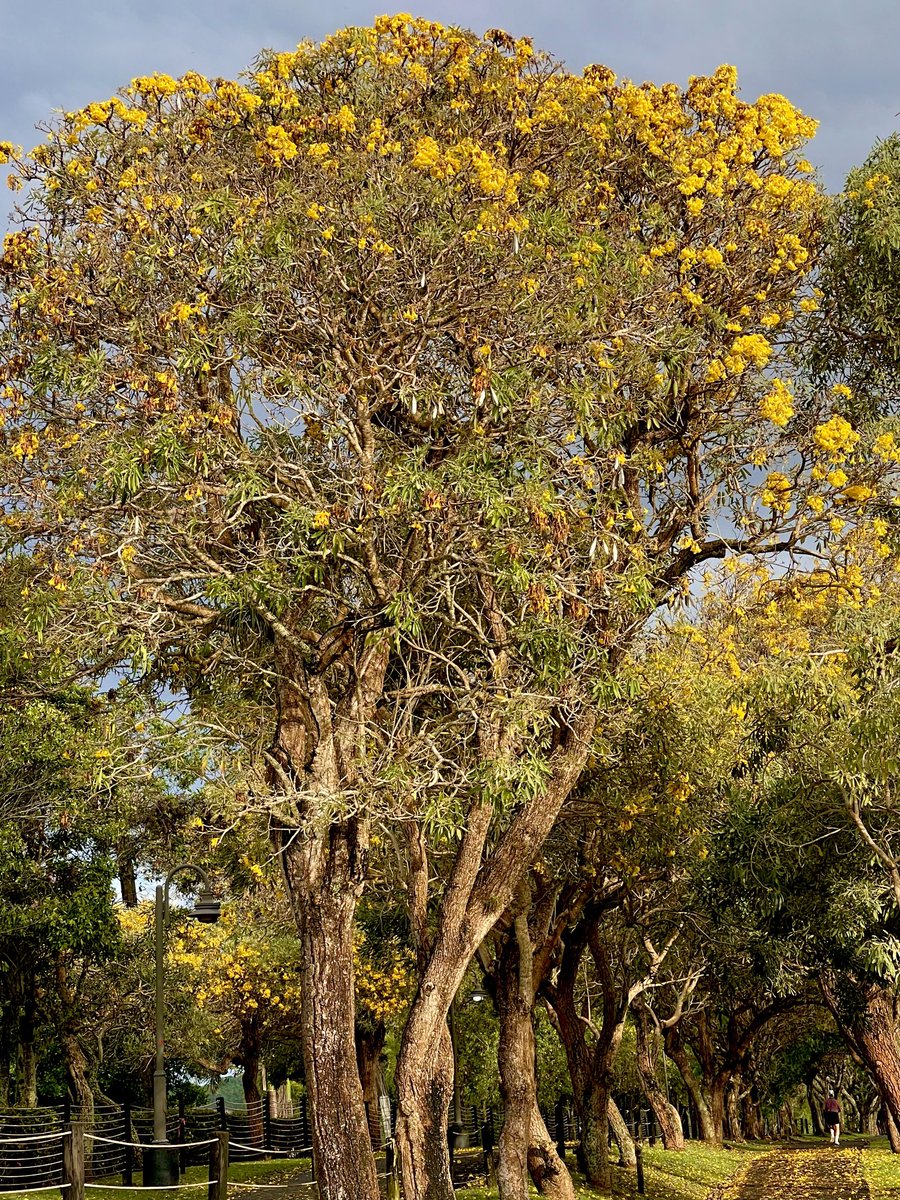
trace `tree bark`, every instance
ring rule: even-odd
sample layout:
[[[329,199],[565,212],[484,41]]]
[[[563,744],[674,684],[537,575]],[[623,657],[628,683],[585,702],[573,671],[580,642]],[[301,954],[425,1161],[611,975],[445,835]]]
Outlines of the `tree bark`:
[[[137,883],[134,858],[124,847],[120,847],[117,852],[117,866],[122,902],[126,908],[136,908],[138,904]]]
[[[384,1021],[379,1020],[372,1026],[363,1027],[359,1022],[356,1027],[355,1034],[357,1064],[365,1104],[369,1106],[370,1111],[376,1111],[379,1100],[384,1091],[383,1079],[381,1069],[381,1055],[384,1048],[386,1033]]]
[[[497,965],[495,992],[500,1025],[498,1055],[501,1097],[504,1105],[504,1118],[499,1141],[498,1186],[500,1200],[527,1200],[528,1155],[531,1144],[531,1118],[536,1105],[535,1044],[532,1020],[533,992],[531,981],[531,949],[526,916],[521,912],[504,938]]]
[[[732,1141],[741,1143],[745,1141],[741,1120],[740,1103],[740,1075],[735,1075],[729,1082],[726,1092],[726,1100],[729,1136]]]
[[[550,1137],[535,1098],[530,1125],[530,1143],[528,1149],[528,1168],[532,1181],[540,1194],[548,1197],[552,1200],[575,1200],[574,1184],[565,1163],[560,1159],[554,1141]]]
[[[613,1064],[621,1041],[629,999],[620,995],[613,978],[607,952],[598,935],[599,908],[592,907],[566,936],[559,973],[555,985],[543,989],[555,1015],[556,1026],[565,1050],[573,1092],[574,1103],[581,1128],[579,1159],[589,1182],[596,1188],[608,1192],[611,1186],[611,1171],[609,1158],[608,1119]],[[575,997],[578,967],[589,944],[603,995],[603,1017],[592,1046],[587,1044],[584,1020],[578,1010]]]
[[[810,1111],[812,1132],[814,1136],[819,1137],[825,1136],[821,1116],[814,1092],[814,1084],[818,1071],[818,1065],[812,1072],[808,1072],[804,1078],[807,1100]]]
[[[608,1115],[609,1125],[618,1148],[619,1154],[619,1165],[628,1168],[635,1168],[637,1159],[634,1140],[629,1132],[627,1125],[615,1101],[610,1097],[608,1104]]]
[[[862,1012],[846,1011],[830,982],[822,976],[820,983],[824,998],[844,1037],[860,1056],[883,1098],[886,1109],[896,1125],[900,1129],[900,1050],[892,996],[888,992],[874,984],[857,983],[857,996],[862,1002]]]
[[[711,1110],[703,1091],[701,1084],[694,1071],[686,1048],[675,1026],[665,1030],[665,1046],[667,1054],[677,1067],[687,1090],[694,1104],[698,1117],[700,1138],[705,1144],[716,1145],[715,1127]]]
[[[493,807],[480,795],[473,798],[429,942],[415,935],[421,963],[418,989],[408,1014],[395,1075],[398,1103],[396,1140],[406,1200],[454,1200],[445,1132],[452,1090],[452,1063],[446,1017],[472,956],[507,907],[519,882],[548,835],[563,803],[575,785],[585,763],[596,722],[596,714],[590,710],[559,732],[558,742],[550,758],[549,780],[540,795],[530,797],[517,808],[490,854],[484,854],[493,819]],[[483,761],[494,761],[501,753],[502,734],[485,721]],[[419,901],[411,914],[414,931],[426,925]],[[428,892],[420,881],[410,888],[420,896]]]
[[[684,1150],[684,1137],[679,1114],[669,1102],[658,1079],[654,1061],[650,1017],[642,998],[638,997],[631,1006],[635,1019],[637,1069],[643,1092],[654,1113],[661,1132],[664,1148],[668,1150]]]
[[[331,649],[321,650],[316,668],[308,668],[298,641],[290,633],[293,617],[286,613],[283,630],[275,635],[277,719],[274,743],[267,752],[268,780],[276,799],[269,832],[280,859],[301,945],[301,1022],[306,1081],[312,1112],[313,1151],[320,1194],[326,1200],[379,1200],[379,1186],[356,1057],[353,934],[356,907],[365,883],[369,836],[368,822],[356,815],[336,819],[328,805],[357,783],[358,763],[364,758],[366,730],[383,688],[390,647],[387,638],[379,634],[357,644],[352,634],[342,635]],[[343,669],[331,680],[328,667],[340,659]]]
[[[37,1057],[35,1043],[36,1004],[33,980],[27,989],[19,1019],[16,1100],[17,1107],[33,1109],[37,1106]]]
[[[69,1030],[62,1030],[61,1042],[66,1068],[69,1096],[72,1102],[78,1108],[78,1119],[84,1122],[87,1128],[92,1128],[94,1116],[94,1099],[89,1080],[87,1059],[77,1036]]]
[[[884,1121],[889,1143],[893,1153],[900,1154],[900,1128],[893,1118],[885,1103],[883,1107]]]
[[[709,1096],[709,1112],[712,1125],[713,1143],[720,1146],[724,1139],[726,1099],[726,1091],[729,1080],[727,1076],[720,1073],[712,1078],[708,1083],[707,1087]]]
[[[306,1084],[312,1112],[313,1149],[320,1193],[329,1200],[378,1200],[378,1181],[356,1056],[354,976],[353,972],[354,922],[357,898],[342,864],[353,853],[350,837],[332,830],[328,877],[313,889],[307,885],[310,874],[304,861],[295,877],[291,894],[298,920],[302,953],[300,974],[303,999],[301,1014]],[[306,847],[294,842],[282,850],[286,871],[293,874],[296,856],[306,857]]]

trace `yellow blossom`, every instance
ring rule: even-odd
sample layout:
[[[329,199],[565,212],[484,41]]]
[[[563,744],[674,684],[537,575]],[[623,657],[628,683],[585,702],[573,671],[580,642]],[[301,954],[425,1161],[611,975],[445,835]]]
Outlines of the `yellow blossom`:
[[[760,402],[760,415],[774,424],[784,427],[794,415],[793,396],[787,383],[777,377],[772,382],[772,390],[764,396]]]

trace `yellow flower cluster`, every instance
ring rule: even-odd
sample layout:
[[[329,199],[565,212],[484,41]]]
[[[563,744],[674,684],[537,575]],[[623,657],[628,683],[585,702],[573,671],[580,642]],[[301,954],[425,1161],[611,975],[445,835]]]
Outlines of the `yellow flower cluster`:
[[[846,419],[836,414],[826,422],[817,426],[814,432],[814,441],[818,449],[829,455],[832,462],[843,462],[848,454],[852,451],[858,441],[860,436]]]
[[[760,494],[762,504],[778,513],[785,513],[790,508],[791,500],[791,484],[787,477],[781,472],[770,472],[767,477],[763,488]]]
[[[298,151],[297,146],[282,125],[269,125],[266,131],[264,141],[257,146],[257,154],[262,159],[266,159],[280,166],[285,162],[296,158]]]
[[[786,425],[794,415],[793,395],[788,384],[776,377],[772,382],[772,390],[764,396],[760,402],[760,415],[774,424],[782,427]]]

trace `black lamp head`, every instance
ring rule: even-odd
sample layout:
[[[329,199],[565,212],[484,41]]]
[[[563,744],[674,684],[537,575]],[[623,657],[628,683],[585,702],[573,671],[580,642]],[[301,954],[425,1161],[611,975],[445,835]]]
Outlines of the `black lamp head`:
[[[203,889],[199,894],[195,903],[188,915],[199,922],[208,924],[215,923],[219,920],[221,913],[221,903],[209,889]]]

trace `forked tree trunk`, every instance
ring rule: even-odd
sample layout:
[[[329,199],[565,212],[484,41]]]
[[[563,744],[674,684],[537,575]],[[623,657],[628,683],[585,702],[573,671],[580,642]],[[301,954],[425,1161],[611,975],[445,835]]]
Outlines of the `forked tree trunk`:
[[[630,1169],[635,1167],[637,1159],[635,1143],[629,1131],[626,1123],[615,1101],[610,1097],[608,1104],[608,1115],[609,1125],[618,1148],[619,1156],[619,1165]]]
[[[665,1031],[665,1049],[669,1057],[676,1066],[694,1105],[698,1117],[700,1139],[707,1144],[715,1144],[715,1130],[710,1108],[700,1082],[693,1069],[689,1055],[676,1026],[672,1026]]]
[[[78,1119],[84,1122],[88,1129],[93,1128],[94,1112],[94,1099],[89,1080],[87,1059],[76,1034],[64,1029],[61,1039],[66,1068],[69,1097],[78,1110]]]
[[[668,1100],[658,1078],[654,1060],[650,1017],[642,998],[638,998],[632,1006],[635,1019],[637,1069],[643,1092],[654,1113],[661,1132],[664,1148],[668,1150],[684,1150],[684,1138],[680,1117]]]
[[[398,1109],[396,1140],[405,1200],[454,1200],[446,1135],[447,1119],[452,1092],[452,1058],[447,1022],[449,1008],[475,952],[508,905],[515,890],[548,835],[563,803],[576,783],[586,761],[596,722],[594,711],[588,711],[563,730],[551,757],[548,781],[540,795],[524,799],[490,853],[484,854],[494,814],[491,804],[480,796],[473,799],[431,936],[427,932],[427,870],[422,870],[424,842],[414,834],[420,866],[411,865],[410,895],[413,932],[420,964],[419,986],[408,1015],[395,1074]],[[500,756],[501,731],[485,721],[482,758],[486,763]]]
[[[575,1200],[575,1193],[573,1181],[566,1165],[560,1158],[553,1140],[550,1136],[535,1099],[530,1125],[530,1143],[528,1149],[528,1168],[531,1179],[540,1194],[554,1200]]]

